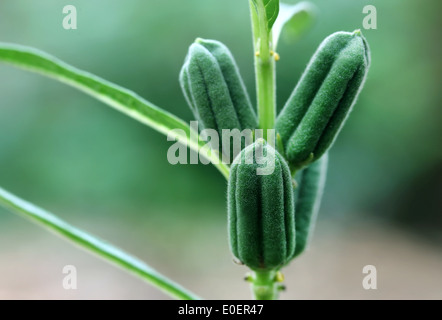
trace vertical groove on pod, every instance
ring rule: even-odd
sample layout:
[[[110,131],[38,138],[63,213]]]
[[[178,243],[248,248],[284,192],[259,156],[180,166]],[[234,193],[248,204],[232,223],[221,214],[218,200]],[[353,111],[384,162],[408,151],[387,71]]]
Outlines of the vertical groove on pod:
[[[263,232],[263,224],[262,220],[263,214],[262,205],[262,189],[258,187],[257,200],[258,205],[257,210],[257,225],[258,223],[257,229],[261,231],[259,232],[258,233],[258,243],[261,244],[257,247],[259,248],[258,257],[259,264],[262,268],[263,267],[265,266],[264,257],[265,257]],[[261,185],[261,176],[257,175],[257,179],[258,185]]]
[[[234,256],[238,257],[238,242],[237,240],[238,236],[237,215],[228,215],[228,219],[229,239]],[[237,212],[238,211],[236,199],[235,194],[234,189],[229,188],[228,197],[228,203],[231,211]],[[231,168],[231,177],[236,180],[238,179],[237,174],[237,166]],[[236,235],[236,237],[232,237],[231,235]]]
[[[203,79],[203,83],[204,89],[206,93],[207,98],[209,105],[209,109],[211,113],[214,124],[215,124],[213,129],[219,132],[218,128],[219,128],[218,120],[213,109],[213,103],[211,97],[209,93],[209,88],[208,90],[207,84],[204,73],[203,72],[200,65],[198,65],[198,70],[202,79]]]
[[[224,78],[224,82],[226,83],[229,93],[232,102],[240,125],[238,129],[242,130],[247,129],[255,129],[258,124],[257,118],[245,85],[240,73],[239,69],[231,52],[224,44],[218,41],[198,38],[195,42],[205,47],[213,56],[217,61]]]
[[[180,74],[180,84],[185,97],[195,117],[199,123],[199,130],[212,129],[218,132],[220,139],[220,149],[218,150],[223,157],[228,155],[229,165],[236,157],[234,145],[238,142],[241,150],[247,145],[242,141],[232,141],[234,135],[230,134],[230,141],[222,141],[223,130],[233,130],[256,129],[258,122],[257,117],[233,56],[227,47],[219,41],[202,39],[198,38],[190,47]]]
[[[261,259],[260,244],[261,244],[259,220],[256,218],[260,213],[260,187],[255,165],[249,165],[247,161],[255,155],[253,145],[251,149],[245,149],[243,154],[246,162],[238,164],[236,191],[236,200],[238,204],[238,209],[236,213],[238,224],[238,251],[240,260],[247,264],[260,265]]]
[[[260,176],[261,182],[261,192],[262,196],[261,201],[261,206],[262,214],[260,218],[262,222],[263,252],[265,264],[269,267],[278,267],[282,261],[286,260],[286,240],[285,219],[284,196],[284,187],[281,170],[280,161],[274,157],[267,148],[267,162],[262,166],[273,167],[273,173]]]
[[[283,229],[282,231],[285,237],[284,250],[284,256],[287,256],[289,240],[289,233],[287,229],[287,209],[288,209],[286,205],[286,196],[284,192],[282,192],[282,211],[284,214],[282,218],[282,224],[281,224]],[[281,169],[280,179],[282,188],[284,191],[285,186],[284,179],[284,174],[282,168]],[[281,167],[282,166],[279,160],[275,159],[275,164],[278,163],[279,167]]]
[[[358,95],[362,88],[370,62],[370,54],[368,44],[359,31],[353,32],[338,32],[331,35],[324,40],[316,51],[294,90],[277,119],[276,128],[281,137],[286,155],[292,169],[300,169],[306,164],[319,159],[332,145],[357,99]]]
[[[256,176],[257,186],[259,186],[256,191],[257,191],[257,202],[258,206],[257,207],[256,218],[257,222],[258,238],[259,247],[258,256],[259,266],[264,268],[265,262],[264,231],[264,225],[262,220],[263,216],[263,208],[262,204],[263,200],[262,183],[262,176],[258,175],[254,167],[255,172],[251,172],[252,176],[254,173]],[[258,158],[256,151],[257,146],[259,148],[260,146],[254,143],[253,148],[253,161]]]
[[[279,129],[283,143],[286,144],[296,129],[315,98],[320,88],[323,84],[333,66],[333,65],[337,58],[336,53],[339,53],[343,49],[341,48],[336,52],[336,47],[328,38],[320,46],[315,54],[316,59],[310,61],[307,67],[285,105],[277,120],[277,129]]]
[[[319,141],[325,134],[326,127],[336,110],[342,109],[346,114],[350,106],[346,107],[340,105],[346,93],[349,89],[349,84],[354,77],[356,72],[359,67],[353,58],[346,57],[346,49],[353,48],[350,45],[344,49],[340,51],[338,55],[339,59],[335,59],[329,72],[315,94],[315,97],[311,103],[298,126],[290,137],[287,147],[287,154],[294,158],[304,161],[308,158],[311,153],[314,153],[316,160],[315,147]]]
[[[324,131],[328,132],[328,135],[322,135],[315,147],[316,153],[320,154],[326,151],[328,145],[332,144],[337,134],[343,126],[345,122],[345,119],[349,116],[348,109],[340,109],[338,108],[333,114],[329,120],[326,127]],[[350,109],[352,107],[352,103],[345,100],[353,100],[354,96],[358,95],[362,88],[358,83],[364,81],[365,72],[358,68],[348,83],[349,84],[346,91],[342,97],[340,103],[341,104],[349,105]]]
[[[290,257],[294,254],[296,242],[295,241],[295,235],[293,232],[296,226],[295,221],[295,217],[296,213],[293,198],[284,193],[284,198],[285,220],[286,244],[287,248],[286,252],[286,256]],[[291,190],[293,185],[291,176],[286,172],[290,172],[288,166],[284,161],[280,164],[285,167],[285,170],[282,170],[282,177],[285,190]]]
[[[241,237],[240,231],[241,225],[241,214],[240,214],[242,209],[240,205],[240,202],[236,201],[238,198],[238,196],[242,196],[239,192],[238,187],[237,189],[233,189],[235,197],[236,210],[234,215],[236,219],[235,220],[236,224],[235,222],[236,232],[231,234],[236,236],[234,243],[236,242],[236,249],[237,253],[236,257],[238,257],[242,262],[243,260],[239,245]],[[231,176],[232,178],[232,174],[236,174],[236,178],[234,175],[235,185],[239,185],[239,167],[238,165],[235,169],[237,170],[231,170]]]
[[[276,270],[285,264],[290,257],[294,247],[294,240],[295,232],[294,227],[293,188],[290,178],[290,170],[281,155],[263,140],[261,139],[252,145],[245,148],[232,164],[231,174],[228,185],[229,232],[230,244],[232,252],[240,261],[254,270]]]

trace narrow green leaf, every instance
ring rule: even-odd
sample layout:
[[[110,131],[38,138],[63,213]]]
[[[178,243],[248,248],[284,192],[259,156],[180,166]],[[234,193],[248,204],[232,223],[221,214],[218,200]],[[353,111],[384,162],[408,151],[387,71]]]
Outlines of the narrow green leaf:
[[[278,42],[283,30],[288,40],[296,40],[312,26],[315,18],[316,12],[316,6],[309,2],[301,2],[296,4],[292,5],[280,3],[280,10],[278,18],[275,23],[273,27],[273,38],[274,48],[276,48]]]
[[[226,178],[228,178],[229,172],[229,168],[219,160],[218,155],[207,148],[201,149],[207,143],[201,139],[196,131],[191,129],[186,123],[172,114],[163,110],[131,91],[84,71],[77,69],[50,55],[41,51],[28,47],[0,42],[0,61],[31,71],[41,74],[59,81],[76,88],[86,93],[110,106],[142,123],[147,125],[164,134],[169,135],[195,151],[202,150],[204,156],[209,159]]]
[[[267,23],[268,31],[270,32],[278,16],[279,12],[279,0],[253,0],[254,3],[259,13],[261,8],[265,9],[264,10],[265,16]]]
[[[164,276],[140,260],[109,244],[83,231],[72,226],[50,213],[27,202],[0,188],[0,205],[12,211],[53,232],[62,238],[69,240],[80,247],[89,252],[99,256],[108,262],[112,263],[129,272],[141,278],[171,296],[178,299],[191,300],[200,299],[196,295],[188,291],[179,285]]]

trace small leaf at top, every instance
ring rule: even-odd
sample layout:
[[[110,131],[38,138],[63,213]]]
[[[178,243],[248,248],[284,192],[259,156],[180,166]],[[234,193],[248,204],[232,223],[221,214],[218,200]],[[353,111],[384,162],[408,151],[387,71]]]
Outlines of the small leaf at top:
[[[270,32],[278,16],[279,12],[279,0],[252,0],[257,8],[259,5],[261,3],[265,9],[266,18],[267,22],[267,26],[269,31]]]
[[[308,2],[301,2],[293,5],[282,3],[280,3],[280,10],[278,18],[275,23],[273,27],[273,40],[275,49],[281,34],[283,30],[288,39],[297,39],[312,26],[315,17],[316,11],[316,7],[312,3]]]

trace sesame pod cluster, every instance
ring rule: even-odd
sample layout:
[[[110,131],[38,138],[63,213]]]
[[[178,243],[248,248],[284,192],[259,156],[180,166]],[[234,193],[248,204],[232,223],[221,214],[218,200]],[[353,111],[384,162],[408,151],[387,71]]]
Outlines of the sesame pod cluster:
[[[222,144],[222,129],[234,130],[255,129],[258,124],[257,118],[246,89],[234,59],[228,48],[220,42],[213,40],[198,39],[191,45],[180,75],[180,83],[185,97],[196,119],[199,123],[199,130],[212,129],[217,130]],[[231,161],[236,156],[231,153]],[[221,151],[227,151],[221,147]]]
[[[275,272],[302,253],[308,245],[318,212],[324,186],[328,160],[327,152],[337,136],[354,104],[366,78],[370,62],[370,52],[366,41],[359,31],[334,33],[325,39],[312,58],[300,80],[276,121],[278,151],[261,139],[249,146],[241,146],[242,151],[236,156],[230,151],[232,162],[228,186],[228,227],[230,248],[234,256],[241,262],[257,272]],[[191,46],[180,76],[180,83],[187,101],[199,123],[199,129],[215,129],[221,138],[224,129],[234,130],[255,129],[259,124],[234,60],[228,49],[218,41],[198,39]],[[220,152],[226,152],[227,147],[221,145]],[[298,184],[294,189],[292,177]],[[290,172],[296,172],[293,178]]]
[[[326,154],[317,161],[297,173],[295,179],[299,185],[295,190],[295,215],[296,237],[296,246],[293,258],[296,257],[302,253],[306,248],[311,237],[314,228],[320,205],[325,184],[328,162],[328,154]]]
[[[277,269],[289,262],[295,251],[295,218],[293,186],[290,171],[288,165],[278,152],[261,139],[242,150],[232,164],[228,186],[228,226],[230,246],[233,254],[238,260],[254,270],[268,270]]]
[[[358,30],[352,33],[346,32],[338,32],[331,35],[323,41],[310,61],[298,84],[277,119],[276,128],[282,140],[287,158],[292,168],[296,169],[318,159],[327,151],[334,141],[353,106],[362,87],[370,64],[370,54],[367,42]]]

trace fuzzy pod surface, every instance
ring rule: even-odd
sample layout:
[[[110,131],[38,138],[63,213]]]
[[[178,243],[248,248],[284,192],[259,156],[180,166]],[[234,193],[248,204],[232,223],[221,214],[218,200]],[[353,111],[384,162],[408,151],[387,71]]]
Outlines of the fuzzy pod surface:
[[[223,129],[234,130],[255,129],[258,124],[257,117],[240,74],[236,63],[231,53],[227,47],[219,41],[202,39],[198,38],[190,47],[186,60],[181,70],[180,77],[180,83],[185,97],[196,119],[199,123],[199,129],[213,129],[217,131],[221,140]],[[230,160],[233,160],[233,154]]]
[[[289,163],[294,168],[300,168],[305,164],[318,159],[328,150],[336,138],[355,102],[363,86],[370,63],[370,52],[367,42],[359,30],[351,33],[347,32],[336,32],[325,39],[316,51],[289,99],[277,119],[276,128],[281,137]]]
[[[294,254],[295,246],[295,225],[293,191],[293,186],[290,171],[288,165],[278,152],[260,138],[258,141],[247,147],[237,156],[232,165],[228,187],[228,227],[230,247],[233,254],[238,260],[254,270],[269,270],[276,269],[286,264]],[[259,175],[257,169],[271,168],[266,174]]]
[[[294,189],[295,209],[296,243],[295,253],[293,257],[296,257],[302,253],[307,247],[313,232],[315,225],[321,202],[326,179],[328,164],[328,155],[327,153],[318,160],[314,162],[307,167],[300,171],[295,176],[298,186]]]

